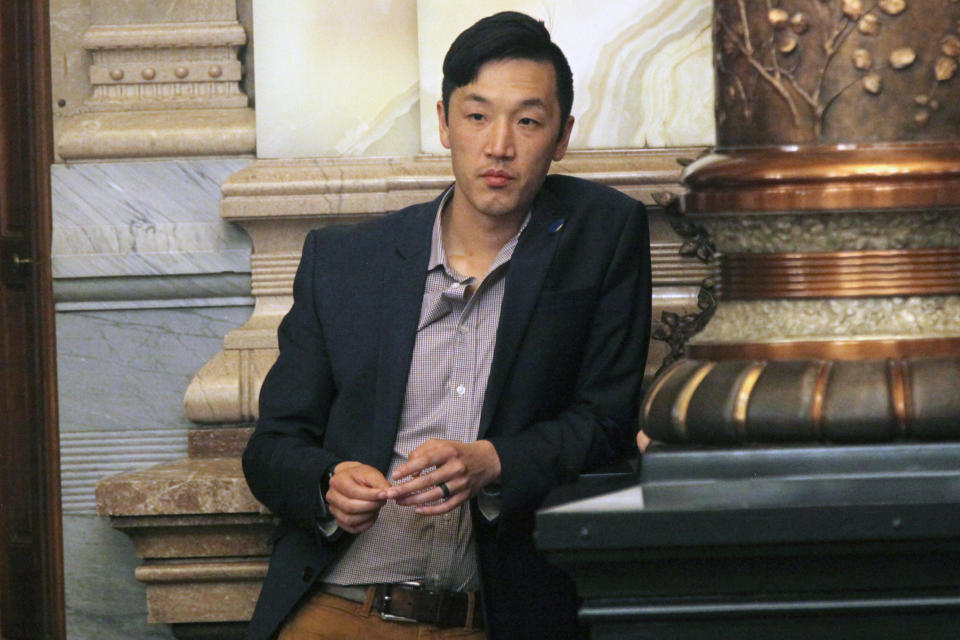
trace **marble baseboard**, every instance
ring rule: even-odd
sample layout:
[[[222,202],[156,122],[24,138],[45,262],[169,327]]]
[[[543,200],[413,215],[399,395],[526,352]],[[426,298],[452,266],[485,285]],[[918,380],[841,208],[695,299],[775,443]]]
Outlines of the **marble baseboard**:
[[[64,560],[67,636],[68,640],[172,640],[174,636],[169,625],[148,624],[145,600],[145,586],[135,579],[134,572],[139,562],[128,537],[111,527],[107,520],[94,515],[65,514],[63,518]]]
[[[54,295],[57,311],[87,311],[201,307],[252,306],[255,300],[251,295],[250,275],[229,273],[186,276],[156,276],[58,279],[54,281]]]

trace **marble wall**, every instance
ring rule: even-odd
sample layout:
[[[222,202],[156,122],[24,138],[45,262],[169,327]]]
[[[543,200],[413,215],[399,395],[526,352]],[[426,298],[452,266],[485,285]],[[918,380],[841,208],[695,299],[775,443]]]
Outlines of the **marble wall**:
[[[485,0],[464,5],[443,0],[419,0],[421,149],[431,154],[443,151],[438,139],[435,104],[441,97],[442,59],[456,35],[479,19],[501,10],[517,10],[542,19],[565,54],[573,70],[575,99],[572,113],[576,118],[570,149],[645,148],[713,145],[713,74],[711,62],[711,0],[620,0],[601,4],[580,0]]]
[[[196,160],[121,162],[54,165],[51,176],[52,205],[54,210],[53,263],[54,278],[62,285],[71,280],[88,278],[249,273],[249,240],[241,230],[222,221],[219,215],[220,185],[228,176],[249,164],[249,160],[237,159]]]
[[[223,335],[244,322],[251,312],[249,264],[250,241],[244,232],[219,218],[220,184],[251,160],[223,158],[158,161],[58,164],[51,168],[53,223],[53,265],[56,294],[62,500],[68,639],[136,639],[172,637],[167,626],[147,625],[143,585],[132,576],[137,560],[128,538],[96,515],[94,489],[100,479],[128,470],[139,469],[186,455],[189,423],[183,412],[184,391],[197,370],[221,348]]]
[[[419,151],[418,114],[417,17],[415,0],[327,0],[323,2],[296,0],[252,0],[257,42],[257,153],[260,158],[341,155],[413,155]]]
[[[406,155],[444,152],[438,140],[435,105],[440,93],[442,58],[456,34],[479,18],[504,9],[521,10],[544,20],[570,61],[575,80],[575,127],[571,148],[646,148],[711,145],[714,140],[710,21],[711,0],[619,0],[598,6],[585,0],[482,0],[466,4],[434,0],[332,0],[321,3],[305,0],[253,0],[257,34],[257,138],[259,158],[358,155]]]

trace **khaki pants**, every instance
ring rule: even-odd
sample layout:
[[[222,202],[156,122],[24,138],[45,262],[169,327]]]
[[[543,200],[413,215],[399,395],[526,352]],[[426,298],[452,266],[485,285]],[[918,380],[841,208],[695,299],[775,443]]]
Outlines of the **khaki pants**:
[[[386,621],[381,619],[378,613],[370,611],[373,594],[371,590],[365,603],[356,602],[327,593],[317,592],[311,595],[284,626],[277,640],[445,640],[449,639],[468,640],[486,640],[483,631],[463,628],[440,628],[427,624]]]

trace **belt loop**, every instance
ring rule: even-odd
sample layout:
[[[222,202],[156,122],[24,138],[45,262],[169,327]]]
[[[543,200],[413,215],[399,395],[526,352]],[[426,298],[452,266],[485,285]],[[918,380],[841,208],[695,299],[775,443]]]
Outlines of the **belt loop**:
[[[467,593],[467,606],[466,617],[464,627],[469,628],[474,627],[474,617],[476,605],[476,592],[471,591]]]
[[[377,585],[371,585],[367,587],[366,598],[361,607],[360,614],[364,616],[369,616],[371,612],[372,607],[376,594]]]

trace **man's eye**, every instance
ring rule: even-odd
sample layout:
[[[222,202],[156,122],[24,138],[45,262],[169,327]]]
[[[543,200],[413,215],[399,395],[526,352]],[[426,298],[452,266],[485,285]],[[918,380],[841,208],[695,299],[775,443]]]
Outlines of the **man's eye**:
[[[534,126],[538,124],[538,121],[532,118],[526,117],[519,119],[519,123],[524,126]]]
[[[482,121],[484,118],[483,114],[476,113],[468,114],[468,118],[475,121]]]

